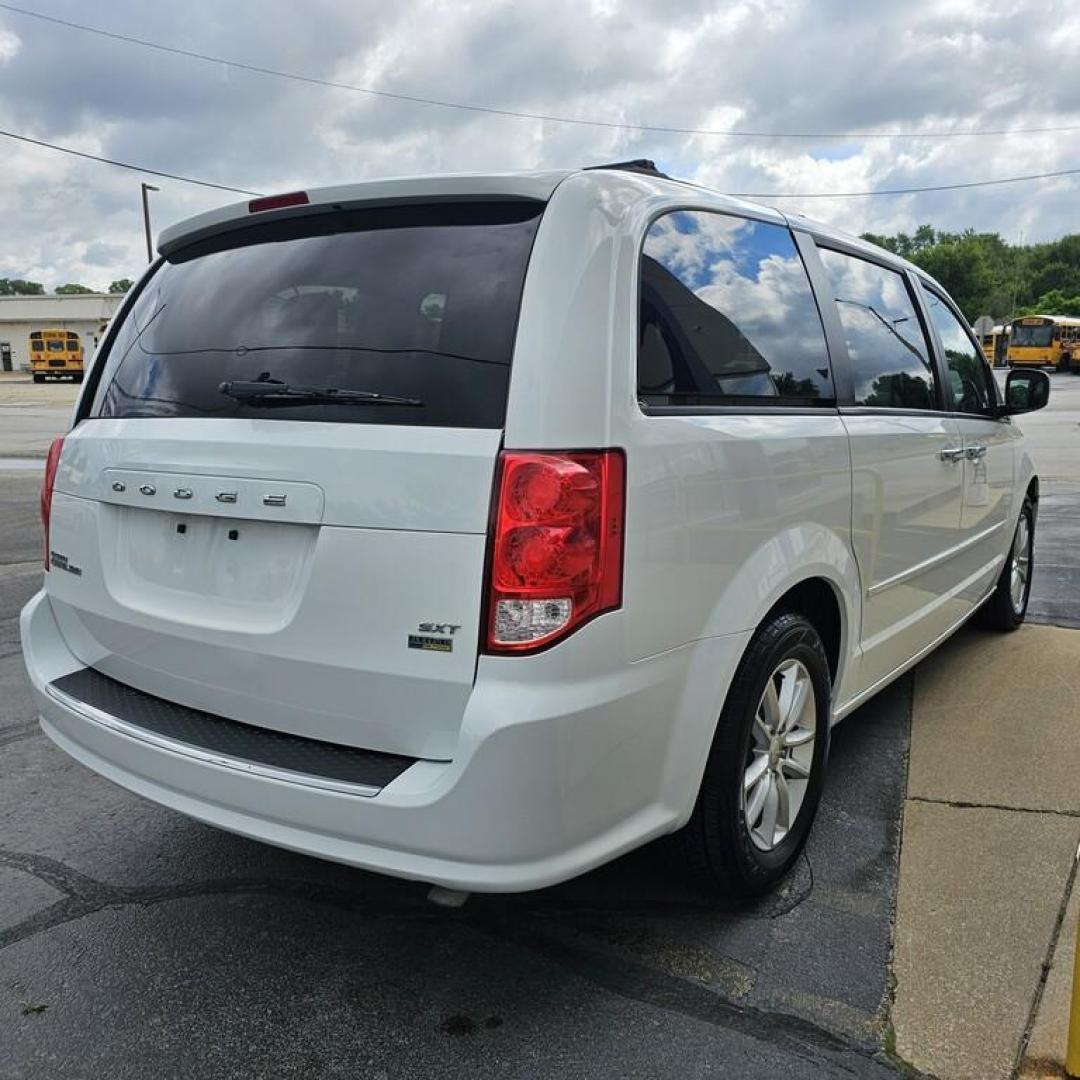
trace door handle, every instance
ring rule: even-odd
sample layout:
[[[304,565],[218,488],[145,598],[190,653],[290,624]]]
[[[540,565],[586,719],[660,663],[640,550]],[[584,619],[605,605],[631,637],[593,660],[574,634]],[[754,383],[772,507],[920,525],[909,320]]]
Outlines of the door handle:
[[[987,447],[983,444],[976,444],[966,448],[966,457],[970,460],[975,461],[985,456],[987,452]]]
[[[962,459],[965,455],[965,450],[961,447],[950,447],[939,450],[939,457],[942,461],[949,462],[954,462]]]

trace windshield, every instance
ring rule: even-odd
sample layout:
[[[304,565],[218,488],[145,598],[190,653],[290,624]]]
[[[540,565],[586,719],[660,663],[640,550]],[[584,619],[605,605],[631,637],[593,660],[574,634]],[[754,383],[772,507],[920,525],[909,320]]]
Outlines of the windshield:
[[[504,420],[510,363],[525,270],[542,207],[538,202],[462,203],[369,209],[267,223],[187,248],[166,259],[146,285],[111,345],[91,415],[102,417],[227,417],[499,428]],[[356,392],[349,400],[292,401],[290,409],[256,395],[222,393],[223,384],[257,381]],[[420,400],[421,406],[398,410],[362,399],[366,393]]]
[[[1010,338],[1010,344],[1015,346],[1038,347],[1048,347],[1052,341],[1054,327],[1051,323],[1032,325],[1025,325],[1021,323],[1013,323]]]

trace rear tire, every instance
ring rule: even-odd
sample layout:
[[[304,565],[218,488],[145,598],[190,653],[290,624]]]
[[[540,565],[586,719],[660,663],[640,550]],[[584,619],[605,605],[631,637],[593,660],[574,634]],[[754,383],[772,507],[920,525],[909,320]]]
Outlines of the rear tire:
[[[1014,631],[1024,622],[1029,601],[1033,563],[1034,514],[1031,500],[1025,497],[1016,529],[1005,563],[993,592],[978,612],[978,620],[985,628],[1005,632]]]
[[[45,383],[45,375],[40,373],[33,373],[33,383]]]
[[[676,837],[682,859],[696,878],[711,892],[721,896],[747,898],[770,892],[792,867],[806,842],[821,794],[828,751],[831,710],[831,676],[819,633],[805,617],[787,611],[771,615],[756,631],[735,673],[717,727],[698,797],[690,821]]]

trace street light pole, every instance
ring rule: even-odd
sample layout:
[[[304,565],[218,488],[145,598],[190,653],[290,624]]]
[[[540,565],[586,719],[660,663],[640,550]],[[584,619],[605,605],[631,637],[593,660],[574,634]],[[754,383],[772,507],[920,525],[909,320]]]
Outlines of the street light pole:
[[[141,185],[141,192],[146,246],[148,263],[153,263],[153,252],[150,221],[148,197],[148,192],[158,192],[158,188],[143,182]]]

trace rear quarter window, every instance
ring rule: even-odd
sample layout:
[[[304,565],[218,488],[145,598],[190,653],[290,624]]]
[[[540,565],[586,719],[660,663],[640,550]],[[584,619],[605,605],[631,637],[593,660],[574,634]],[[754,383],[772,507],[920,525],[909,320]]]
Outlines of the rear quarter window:
[[[833,405],[835,397],[823,327],[805,267],[789,229],[779,225],[712,212],[676,211],[659,217],[648,230],[642,252],[638,352],[638,398],[646,405]]]
[[[164,260],[143,288],[111,344],[91,410],[96,417],[230,417],[462,427],[501,427],[504,422],[510,365],[525,272],[543,204],[519,201],[499,203],[458,203],[356,210],[264,223],[180,250]],[[296,387],[369,392],[419,400],[419,407],[232,398],[221,389],[223,383],[273,380]]]

